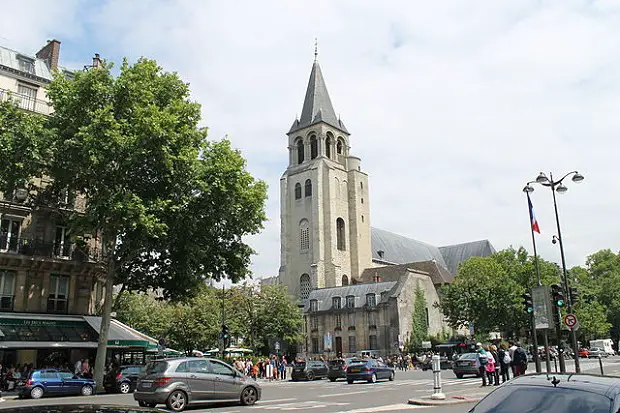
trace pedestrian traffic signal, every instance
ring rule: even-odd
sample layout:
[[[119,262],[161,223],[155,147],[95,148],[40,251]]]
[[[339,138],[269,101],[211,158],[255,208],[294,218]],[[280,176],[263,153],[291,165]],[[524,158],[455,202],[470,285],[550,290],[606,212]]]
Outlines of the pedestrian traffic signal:
[[[559,308],[560,308],[564,307],[565,303],[564,293],[562,287],[558,284],[552,284],[551,287],[552,294],[554,305]]]
[[[529,292],[525,292],[522,296],[523,300],[524,311],[528,313],[528,314],[532,314],[534,310],[533,305],[532,296]]]
[[[569,292],[570,302],[574,305],[580,299],[579,294],[578,288],[576,287],[569,287]]]

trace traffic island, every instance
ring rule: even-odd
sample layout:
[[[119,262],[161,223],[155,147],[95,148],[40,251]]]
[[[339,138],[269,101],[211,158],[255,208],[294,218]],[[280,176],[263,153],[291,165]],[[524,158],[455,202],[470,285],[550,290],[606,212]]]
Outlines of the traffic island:
[[[428,406],[432,406],[453,405],[471,403],[477,402],[481,400],[485,395],[475,396],[470,396],[454,395],[456,396],[447,397],[443,400],[432,399],[432,396],[417,398],[408,399],[408,403],[413,405]]]

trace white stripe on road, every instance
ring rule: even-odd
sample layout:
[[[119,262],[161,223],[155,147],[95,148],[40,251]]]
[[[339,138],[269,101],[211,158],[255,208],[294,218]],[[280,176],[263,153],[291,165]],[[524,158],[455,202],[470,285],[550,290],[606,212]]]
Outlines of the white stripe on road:
[[[337,413],[366,413],[383,412],[404,410],[425,409],[432,406],[422,406],[406,404],[394,404],[392,405],[387,405],[379,406],[368,408],[364,408],[346,411],[342,411]]]
[[[334,397],[350,395],[357,394],[368,393],[368,390],[363,390],[365,391],[356,391],[339,393],[323,395],[317,396],[321,398],[330,397]]]
[[[296,398],[286,398],[282,399],[278,399],[262,400],[256,403],[259,404],[272,403],[276,403],[288,401],[294,401],[298,399]]]

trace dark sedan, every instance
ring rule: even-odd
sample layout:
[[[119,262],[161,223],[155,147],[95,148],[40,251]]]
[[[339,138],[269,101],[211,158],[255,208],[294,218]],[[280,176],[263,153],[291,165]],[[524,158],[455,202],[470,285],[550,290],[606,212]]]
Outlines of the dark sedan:
[[[97,405],[68,404],[68,405],[49,406],[43,405],[33,406],[15,407],[0,409],[0,412],[23,413],[162,413],[162,410],[150,408],[146,408],[131,406]]]
[[[387,379],[393,382],[395,375],[394,368],[388,366],[384,363],[376,359],[369,359],[367,360],[360,360],[352,361],[350,365],[347,368],[347,374],[346,378],[348,383],[351,384],[355,381],[359,381],[361,380],[373,383],[380,379]]]
[[[144,366],[130,365],[113,368],[104,378],[104,386],[107,392],[119,392],[125,394],[132,392],[135,390],[138,378]]]
[[[346,371],[349,364],[351,364],[351,361],[356,359],[350,358],[345,359],[338,359],[329,361],[328,379],[333,382],[340,378],[346,379]]]
[[[328,368],[324,361],[296,361],[293,366],[291,377],[292,381],[305,380],[311,381],[317,379],[321,379],[327,377],[328,372]]]
[[[474,375],[479,376],[479,372],[476,366],[476,361],[478,357],[478,353],[465,353],[460,356],[453,364],[453,371],[457,378],[463,378],[464,375]]]
[[[44,369],[42,370],[34,370],[30,373],[28,378],[24,383],[17,386],[17,392],[19,397],[30,397],[34,399],[38,399],[47,395],[77,395],[90,396],[94,394],[96,386],[94,380],[86,378],[81,378],[76,376],[71,372],[55,370],[56,369]]]
[[[519,376],[505,383],[489,394],[470,410],[470,413],[520,413],[524,412],[533,413],[551,412],[556,413],[615,413],[620,411],[620,380],[616,377],[581,374],[548,374],[544,373]]]

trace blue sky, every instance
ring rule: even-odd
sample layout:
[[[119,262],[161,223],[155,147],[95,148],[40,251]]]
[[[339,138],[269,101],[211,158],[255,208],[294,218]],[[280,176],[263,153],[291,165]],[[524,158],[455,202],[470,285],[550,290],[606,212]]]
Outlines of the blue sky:
[[[279,265],[279,178],[287,166],[286,133],[301,106],[313,58],[314,37],[319,38],[319,59],[335,109],[352,133],[351,152],[362,158],[362,167],[370,176],[371,225],[437,245],[489,238],[497,249],[522,245],[530,249],[527,204],[521,188],[541,171],[561,174],[578,168],[587,178],[581,186],[569,185],[569,192],[558,199],[568,264],[582,264],[588,254],[603,248],[620,249],[618,238],[620,231],[617,167],[620,90],[620,1],[539,0],[535,1],[386,1],[379,3],[367,1],[251,1],[205,2],[192,0],[22,1],[2,4],[4,18],[0,31],[0,44],[33,55],[50,37],[61,40],[61,64],[80,69],[96,53],[119,64],[124,55],[132,61],[141,56],[156,59],[166,70],[178,72],[191,86],[193,95],[203,106],[203,118],[214,140],[227,135],[246,157],[252,174],[270,184],[266,231],[250,240],[258,252],[253,265],[257,277],[276,275]],[[551,194],[540,186],[532,196],[542,233],[538,238],[541,257],[559,262],[559,249],[551,243],[554,224]]]

